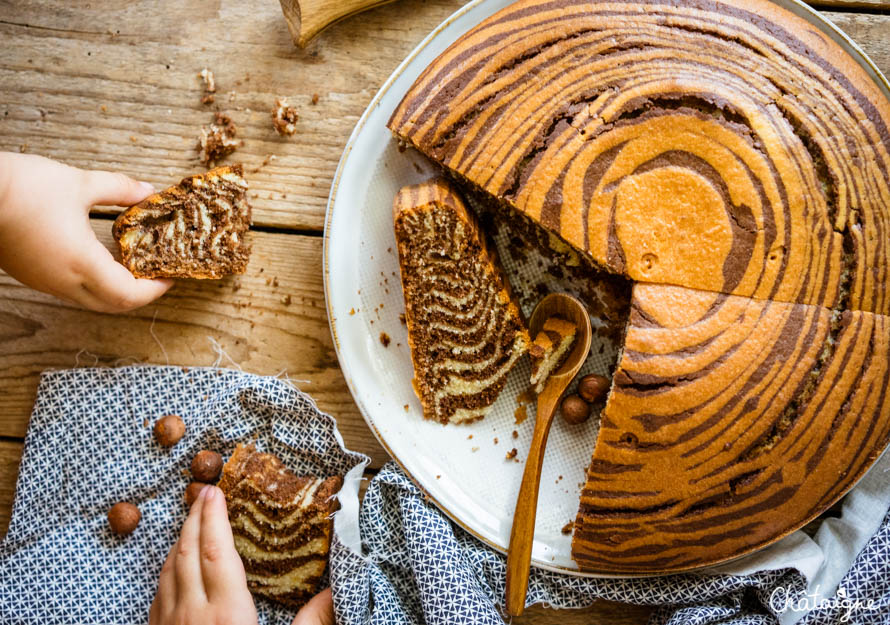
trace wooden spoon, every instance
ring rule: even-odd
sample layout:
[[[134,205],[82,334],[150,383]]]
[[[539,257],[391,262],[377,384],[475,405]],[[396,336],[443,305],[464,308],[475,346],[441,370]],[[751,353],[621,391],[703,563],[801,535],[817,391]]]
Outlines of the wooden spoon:
[[[547,296],[535,307],[529,325],[530,334],[533,338],[541,329],[546,319],[556,316],[574,323],[577,328],[575,343],[568,357],[560,368],[549,376],[542,391],[537,398],[537,411],[533,437],[527,459],[515,509],[507,561],[506,588],[506,610],[510,616],[519,616],[523,613],[527,590],[536,516],[536,511],[544,452],[549,432],[560,398],[585,361],[590,348],[592,332],[588,312],[582,303],[575,298],[566,294],[553,293]]]
[[[385,4],[394,0],[280,0],[282,10],[294,43],[301,48],[305,47],[311,39],[328,26],[351,15],[379,5]]]

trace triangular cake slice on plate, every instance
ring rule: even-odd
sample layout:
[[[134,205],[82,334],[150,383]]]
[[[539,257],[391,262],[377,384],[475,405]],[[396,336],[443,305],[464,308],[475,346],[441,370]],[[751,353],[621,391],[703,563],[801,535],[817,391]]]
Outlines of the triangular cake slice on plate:
[[[113,225],[113,235],[120,248],[122,263],[138,278],[196,278],[215,279],[232,274],[244,274],[251,250],[247,235],[251,219],[251,210],[247,197],[248,184],[243,175],[242,166],[237,164],[216,168],[204,173],[185,178],[178,184],[150,197],[120,214]]]
[[[475,218],[458,195],[442,179],[402,188],[394,201],[394,221],[411,351],[414,368],[414,387],[421,401],[425,417],[445,423],[467,422],[484,417],[506,383],[507,375],[520,356],[527,350],[529,339],[524,321],[491,245],[487,244]]]
[[[331,515],[340,507],[335,496],[342,485],[342,477],[323,478],[297,475],[291,471],[274,455],[257,451],[252,444],[238,446],[229,461],[225,464],[219,486],[225,494],[235,545],[244,565],[249,589],[254,593],[292,607],[299,607],[314,595],[326,566],[333,524]]]

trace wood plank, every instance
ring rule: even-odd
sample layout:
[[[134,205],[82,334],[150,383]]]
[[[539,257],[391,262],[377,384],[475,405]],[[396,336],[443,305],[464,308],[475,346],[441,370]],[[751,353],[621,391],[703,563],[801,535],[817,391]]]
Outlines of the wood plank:
[[[816,0],[808,3],[815,8],[823,9],[824,8],[841,8],[851,10],[882,11],[890,11],[890,0]]]
[[[151,305],[124,315],[107,315],[86,311],[20,285],[5,274],[0,274],[0,341],[4,346],[0,358],[0,436],[24,437],[40,374],[43,369],[93,365],[107,366],[137,362],[191,366],[212,365],[218,358],[213,341],[229,356],[222,359],[223,367],[238,363],[245,371],[271,376],[285,371],[305,391],[316,399],[321,409],[335,415],[348,447],[368,454],[379,467],[388,457],[369,431],[349,393],[337,361],[327,321],[322,279],[322,237],[255,232],[253,256],[246,275],[218,281],[180,280],[167,295]],[[93,219],[93,225],[103,242],[110,243],[111,220]]]
[[[5,536],[10,521],[17,477],[23,449],[23,443],[16,441],[0,441],[0,539]]]
[[[212,108],[200,105],[201,87],[196,73],[206,66],[215,72],[218,84],[217,107],[232,114],[246,143],[234,157],[253,169],[271,154],[278,158],[251,175],[257,225],[321,230],[330,183],[343,148],[356,121],[379,86],[419,40],[461,4],[458,0],[400,0],[331,27],[304,51],[293,47],[277,2],[251,4],[218,1],[194,6],[172,0],[149,3],[73,3],[57,0],[0,4],[0,37],[8,44],[0,68],[0,149],[25,149],[79,166],[122,170],[163,187],[200,168],[194,146],[201,125],[209,122]],[[890,16],[830,13],[830,17],[866,50],[885,73],[890,73]],[[292,138],[280,138],[272,131],[269,112],[276,96],[290,96],[300,110],[299,132]],[[312,93],[320,94],[319,104],[310,105]]]
[[[0,149],[38,153],[81,167],[120,170],[164,188],[201,168],[194,147],[202,125],[211,122],[214,107],[229,112],[240,129],[245,145],[230,158],[243,161],[250,172],[271,155],[278,157],[259,171],[250,174],[256,225],[321,230],[330,185],[345,143],[358,119],[379,86],[423,36],[461,5],[456,0],[404,0],[332,26],[305,50],[295,49],[277,2],[248,3],[229,1],[194,3],[166,0],[149,3],[46,0],[26,3],[0,3],[0,39],[5,43],[0,65]],[[270,112],[278,96],[289,96],[301,113],[296,136],[281,138],[272,129]],[[213,108],[201,104],[202,86],[197,74],[205,66],[215,72],[218,90]],[[320,95],[317,106],[310,103],[313,93]]]

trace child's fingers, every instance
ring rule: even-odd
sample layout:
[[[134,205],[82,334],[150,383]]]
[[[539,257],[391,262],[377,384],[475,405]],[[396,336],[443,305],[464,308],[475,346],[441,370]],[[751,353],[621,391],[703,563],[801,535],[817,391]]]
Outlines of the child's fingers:
[[[95,299],[100,302],[100,312],[123,312],[144,306],[164,294],[173,284],[172,280],[156,279],[158,280],[137,279],[122,265],[115,260],[110,253],[97,240],[90,245],[90,258],[86,264],[88,268],[83,280],[83,285]]]
[[[84,171],[84,186],[86,195],[85,199],[89,205],[98,204],[125,206],[130,206],[139,202],[155,192],[154,188],[151,184],[135,180],[123,174],[114,172],[91,170],[93,171]]]
[[[203,586],[200,557],[200,539],[202,510],[207,489],[206,486],[193,504],[189,514],[181,530],[180,537],[175,548],[175,555],[174,568],[178,603],[199,604],[206,602],[206,597]]]
[[[234,545],[232,532],[228,519],[224,495],[219,488],[212,486],[206,489],[205,498],[201,519],[200,544],[201,562],[205,591],[210,601],[230,599],[234,593],[247,590],[246,579],[242,563]]]
[[[156,595],[151,605],[149,621],[150,625],[158,625],[167,622],[167,618],[176,604],[176,584],[175,579],[174,564],[176,556],[177,544],[174,543],[169,552],[160,572],[158,590]]]
[[[330,588],[328,588],[314,596],[298,613],[292,623],[292,625],[335,625],[332,595]]]

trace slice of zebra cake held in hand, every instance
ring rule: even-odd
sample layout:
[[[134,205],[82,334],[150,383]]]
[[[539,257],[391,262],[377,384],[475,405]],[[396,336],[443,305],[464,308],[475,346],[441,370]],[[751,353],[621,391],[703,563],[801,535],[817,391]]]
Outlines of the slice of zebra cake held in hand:
[[[240,164],[216,168],[184,179],[178,184],[152,196],[121,213],[115,221],[112,232],[120,248],[121,261],[137,278],[191,278],[214,279],[245,272],[251,251],[248,234],[251,218],[251,209],[247,197],[248,184]]]

